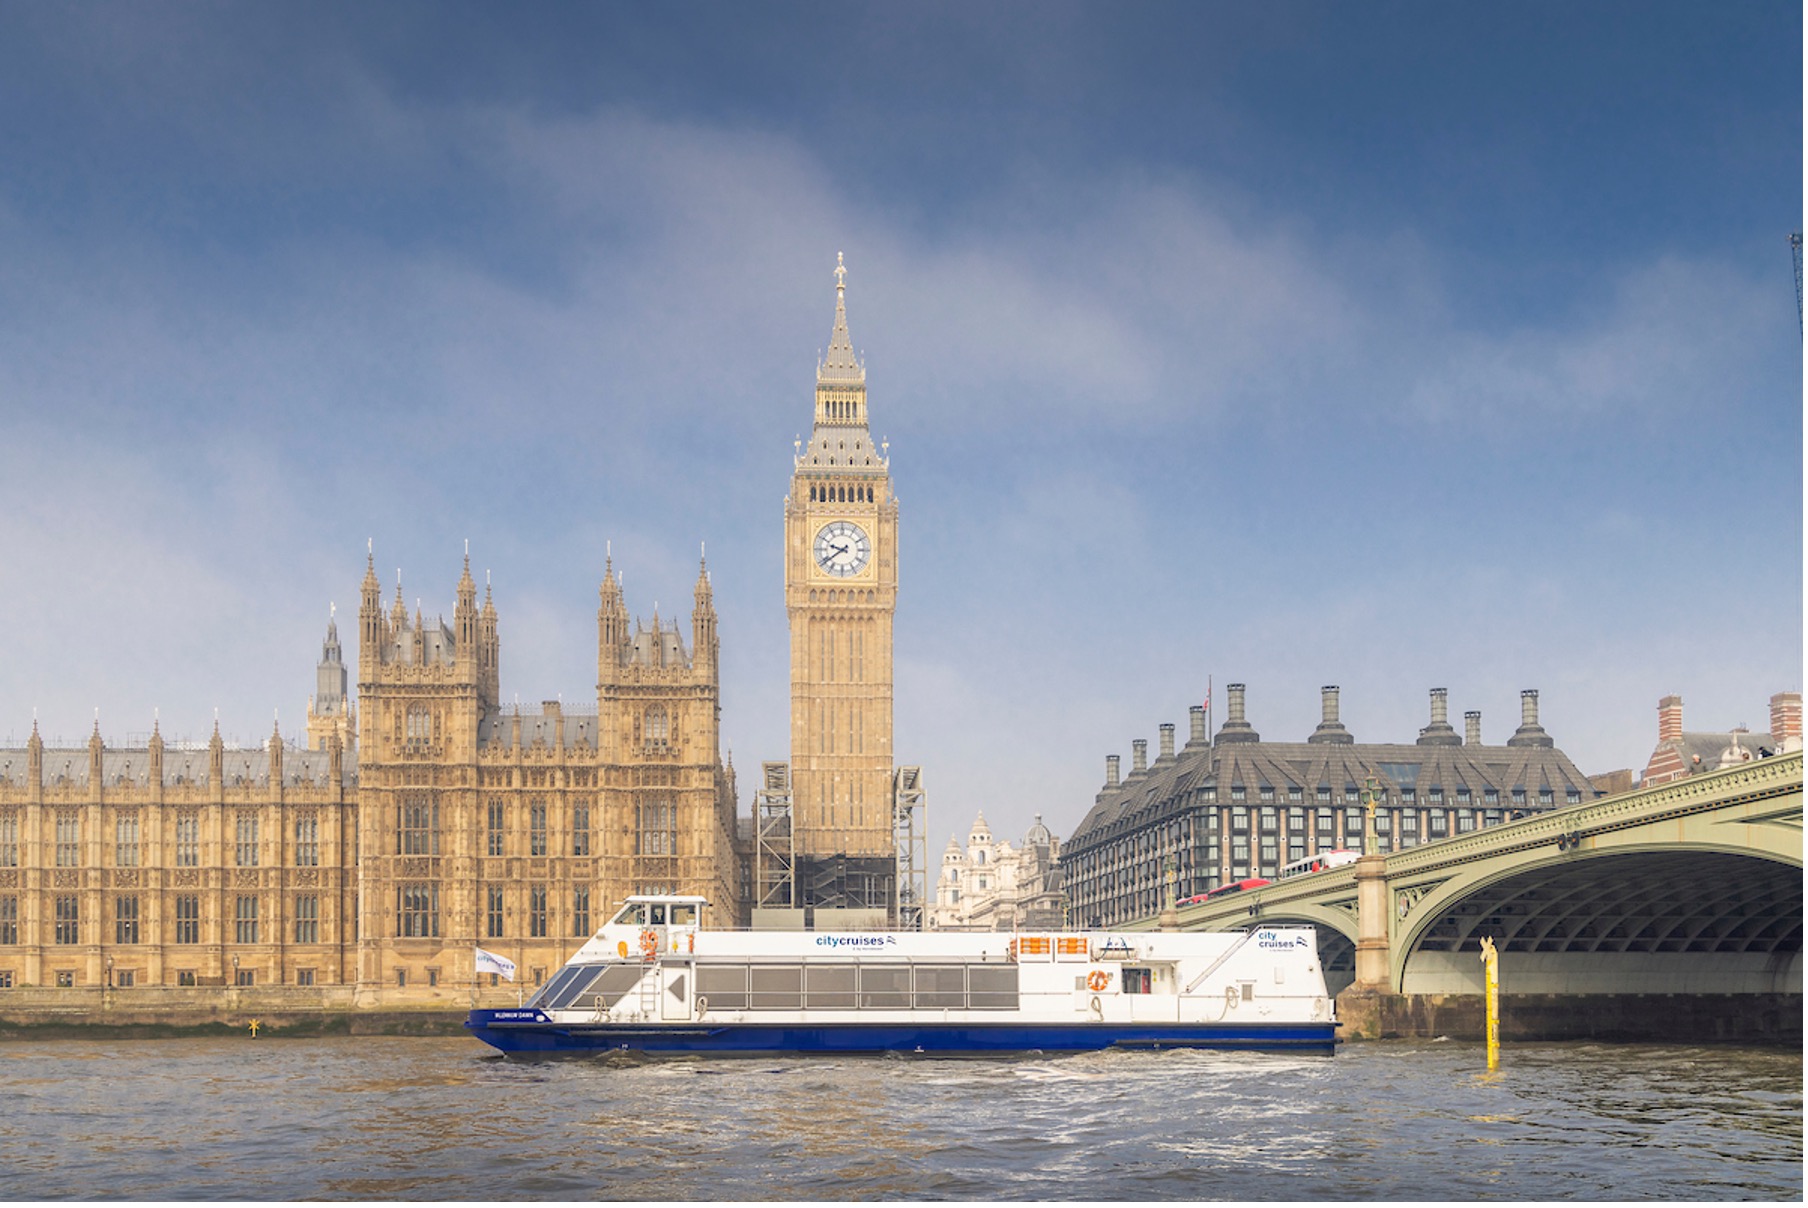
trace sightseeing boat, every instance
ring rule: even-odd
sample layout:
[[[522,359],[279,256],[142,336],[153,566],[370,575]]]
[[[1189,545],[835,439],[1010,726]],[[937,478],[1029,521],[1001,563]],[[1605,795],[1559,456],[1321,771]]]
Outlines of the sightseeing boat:
[[[654,1053],[986,1053],[1177,1047],[1331,1052],[1336,1026],[1311,928],[1264,927],[1229,933],[1119,932],[921,933],[722,931],[703,928],[704,898],[681,895],[635,895],[518,1009],[473,1009],[466,1025],[478,1038],[506,1053],[542,1055],[620,1050]]]

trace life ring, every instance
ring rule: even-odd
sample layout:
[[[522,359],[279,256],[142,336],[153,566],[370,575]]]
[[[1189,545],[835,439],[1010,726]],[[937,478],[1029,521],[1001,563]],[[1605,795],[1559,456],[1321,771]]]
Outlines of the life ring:
[[[695,933],[693,932],[687,935],[688,952],[694,954],[695,946]]]
[[[657,955],[659,947],[659,937],[653,930],[648,929],[641,932],[639,938],[639,946],[643,959],[650,961]]]
[[[1093,970],[1087,977],[1087,988],[1092,991],[1097,992],[1106,990],[1110,983],[1110,974],[1103,970]]]

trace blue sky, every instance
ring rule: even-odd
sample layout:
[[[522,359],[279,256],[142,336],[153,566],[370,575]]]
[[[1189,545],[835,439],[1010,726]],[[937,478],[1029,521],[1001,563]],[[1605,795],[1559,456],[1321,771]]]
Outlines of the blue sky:
[[[835,253],[847,255],[849,327],[867,362],[874,435],[889,439],[903,527],[896,722],[899,760],[924,765],[934,847],[984,809],[997,832],[1019,837],[1037,812],[1064,835],[1089,808],[1105,763],[1228,681],[1247,682],[1250,720],[1267,738],[1304,738],[1331,683],[1359,741],[1411,741],[1438,686],[1497,743],[1518,723],[1520,689],[1540,689],[1543,725],[1586,772],[1643,766],[1662,694],[1681,693],[1689,729],[1767,728],[1767,697],[1802,685],[1802,379],[1787,236],[1802,227],[1802,12],[1788,4],[414,5],[2,4],[0,10],[0,734],[86,737],[97,706],[109,740],[222,731],[245,742],[299,731],[330,603],[352,609],[369,539],[387,590],[449,615],[464,541],[495,581],[506,697],[593,699],[596,590],[608,542],[635,614],[688,615],[699,543],[707,543],[724,649],[723,732],[744,780],[788,748],[780,508],[832,320]]]

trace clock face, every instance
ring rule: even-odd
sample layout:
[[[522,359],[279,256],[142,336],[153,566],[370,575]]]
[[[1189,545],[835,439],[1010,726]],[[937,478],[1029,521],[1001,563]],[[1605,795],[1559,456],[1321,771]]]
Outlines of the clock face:
[[[838,577],[853,576],[863,569],[870,558],[871,546],[866,534],[857,524],[842,520],[830,523],[819,531],[813,543],[813,553],[818,564],[825,572]]]

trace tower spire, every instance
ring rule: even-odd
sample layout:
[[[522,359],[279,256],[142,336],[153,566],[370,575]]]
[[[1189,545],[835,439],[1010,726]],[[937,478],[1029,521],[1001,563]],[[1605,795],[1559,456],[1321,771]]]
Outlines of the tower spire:
[[[841,255],[838,251],[836,271],[836,310],[834,326],[828,349],[818,367],[818,385],[831,382],[843,385],[864,384],[865,372],[854,351],[847,323],[845,299],[845,279],[847,271]]]

